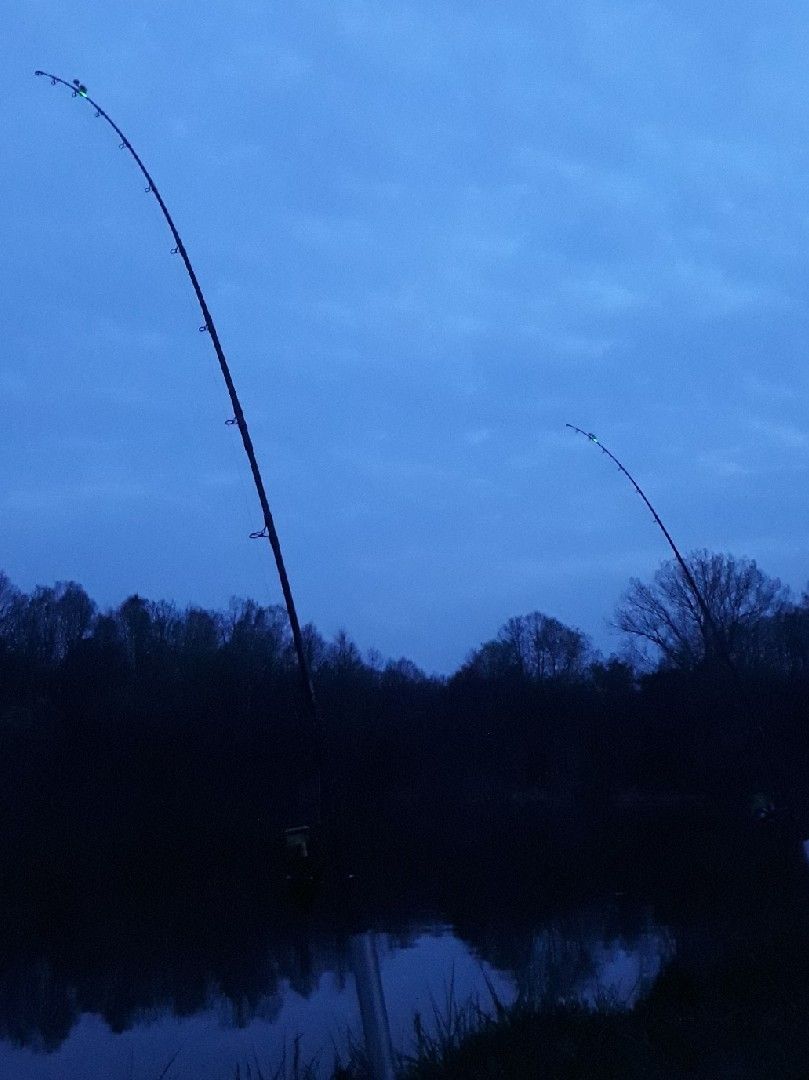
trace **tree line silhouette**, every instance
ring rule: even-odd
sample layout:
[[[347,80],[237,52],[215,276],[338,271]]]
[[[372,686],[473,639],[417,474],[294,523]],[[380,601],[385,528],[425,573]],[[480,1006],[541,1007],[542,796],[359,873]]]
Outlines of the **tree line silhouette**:
[[[585,634],[537,611],[511,619],[447,678],[427,674],[406,658],[386,661],[373,651],[364,656],[344,630],[328,641],[310,624],[302,629],[323,711],[324,803],[333,846],[403,876],[431,863],[461,874],[464,858],[513,847],[515,858],[531,858],[539,835],[545,847],[617,838],[632,820],[690,822],[697,806],[736,812],[761,791],[776,794],[748,718],[751,707],[790,788],[778,793],[804,813],[809,799],[806,705],[809,698],[809,595],[792,601],[786,588],[748,559],[697,550],[687,558],[745,686],[747,710],[705,644],[701,614],[673,561],[663,563],[650,582],[631,581],[613,619],[625,638],[622,654],[602,657]],[[236,599],[221,613],[133,596],[103,613],[78,583],[65,582],[24,593],[0,574],[0,853],[3,887],[14,894],[58,894],[115,883],[135,896],[180,880],[231,883],[276,864],[280,834],[299,814],[300,794],[315,760],[300,698],[295,656],[284,609]]]

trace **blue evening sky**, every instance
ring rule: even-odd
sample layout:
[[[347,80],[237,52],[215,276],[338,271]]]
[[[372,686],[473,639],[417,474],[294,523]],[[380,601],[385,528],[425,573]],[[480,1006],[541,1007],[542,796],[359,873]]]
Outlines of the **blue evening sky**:
[[[563,426],[569,421],[596,432],[636,475],[680,544],[748,555],[800,592],[809,577],[807,346],[809,268],[809,11],[785,0],[497,3],[370,0],[21,2],[4,6],[1,54],[6,80],[0,117],[0,229],[2,353],[0,357],[0,565],[20,587],[75,578],[104,606],[133,593],[222,608],[234,594],[281,602],[268,547],[246,537],[262,521],[209,340],[169,233],[132,160],[87,103],[32,76],[35,67],[82,79],[143,156],[175,217],[209,300],[252,430],[302,618],[329,635],[344,626],[361,645],[447,672],[510,616],[539,609],[587,632],[605,649],[618,646],[606,624],[630,576],[648,577],[669,552],[636,494],[605,457]]]

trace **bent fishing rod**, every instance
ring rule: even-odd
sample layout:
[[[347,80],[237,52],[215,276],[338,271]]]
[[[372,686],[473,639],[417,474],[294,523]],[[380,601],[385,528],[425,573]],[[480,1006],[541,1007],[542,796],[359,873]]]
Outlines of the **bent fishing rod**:
[[[787,797],[786,790],[789,785],[783,764],[775,759],[770,749],[766,734],[751,704],[740,672],[730,653],[729,648],[691,571],[664,523],[639,484],[618,458],[592,433],[568,423],[566,427],[583,436],[600,449],[627,478],[650,512],[673,552],[679,566],[703,617],[704,623],[701,630],[707,652],[710,640],[705,628],[710,632],[714,648],[730,674],[745,714],[758,736],[771,779],[781,784],[783,804],[794,824],[798,824],[795,813]]]
[[[71,83],[51,73],[37,70],[34,75],[48,78],[53,86],[62,85],[71,91],[73,96],[86,100],[95,110],[95,116],[106,121],[120,139],[119,148],[128,150],[146,181],[145,193],[154,195],[175,242],[171,254],[180,254],[201,310],[203,322],[198,330],[209,335],[224,379],[234,414],[227,424],[238,428],[247,457],[261,509],[264,524],[262,529],[249,534],[251,539],[267,538],[273,554],[287,611],[313,743],[316,750],[318,785],[316,817],[320,818],[320,740],[322,728],[319,707],[315,695],[306,650],[277,532],[246,420],[212,316],[186,248],[164,200],[151,175],[127,137],[104,109],[88,95],[87,88],[77,79]]]
[[[591,432],[587,432],[571,423],[565,426],[582,435],[599,448],[606,456],[610,458],[630,482],[649,510],[673,552],[689,588],[698,605],[706,626],[713,637],[715,646],[720,646],[720,637],[717,625],[691,571],[676,545],[672,537],[645,493],[635,479],[611,451]]]

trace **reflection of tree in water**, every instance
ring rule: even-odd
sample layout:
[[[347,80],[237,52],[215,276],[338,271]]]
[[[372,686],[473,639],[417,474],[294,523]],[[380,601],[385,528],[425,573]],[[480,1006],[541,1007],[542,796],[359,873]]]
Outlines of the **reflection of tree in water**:
[[[63,931],[45,948],[11,959],[10,943],[0,943],[0,956],[10,957],[0,971],[0,1038],[19,1044],[50,1050],[58,1048],[83,1013],[98,1013],[116,1033],[164,1015],[189,1016],[213,1009],[226,1026],[246,1027],[253,1019],[274,1020],[288,991],[309,998],[329,972],[337,989],[344,989],[350,970],[345,942],[308,923],[280,923],[272,928],[246,928],[235,918],[216,932],[209,927],[182,934],[177,925],[124,930],[119,926],[103,934],[97,927],[73,936]],[[498,970],[514,973],[518,989],[534,999],[557,999],[597,984],[600,973],[616,956],[647,982],[656,975],[664,951],[663,932],[644,912],[605,903],[578,914],[496,921],[491,916],[454,923],[454,933],[480,958]],[[411,946],[428,930],[424,922],[413,924],[403,918],[386,936],[387,948],[395,950]]]
[[[597,973],[594,958],[594,946],[600,938],[599,933],[592,934],[592,927],[585,929],[580,920],[566,921],[543,928],[533,939],[529,961],[525,968],[517,972],[517,983],[520,994],[528,1000],[543,1003],[554,1004],[573,995],[577,986]]]
[[[43,959],[29,964],[15,963],[0,972],[0,1037],[19,1045],[27,1045],[40,1050],[49,1051],[57,1049],[67,1037],[80,1013],[75,996],[64,982],[54,977],[53,971]]]
[[[674,955],[674,942],[671,933],[664,927],[650,925],[629,936],[605,932],[605,928],[581,924],[552,927],[535,938],[532,960],[525,973],[525,982],[519,989],[528,999],[550,1004],[562,1001],[577,1001],[587,1004],[621,1008],[630,1007],[650,990],[665,963]]]
[[[185,1017],[214,1008],[225,1025],[243,1027],[256,1018],[272,1020],[280,1011],[286,986],[306,998],[316,989],[324,972],[334,972],[339,986],[344,986],[347,967],[344,951],[333,939],[302,931],[270,939],[266,932],[260,936],[247,935],[240,941],[232,932],[221,941],[186,941],[181,949],[166,936],[164,950],[157,949],[153,941],[110,939],[54,941],[47,960],[30,952],[12,959],[4,949],[5,962],[0,969],[0,1039],[46,1051],[57,1050],[83,1013],[99,1014],[116,1034],[166,1015]]]
[[[623,985],[628,1004],[651,986],[662,965],[674,953],[670,932],[653,921],[648,911],[608,903],[573,914],[553,917],[540,926],[523,924],[519,929],[491,923],[457,929],[460,936],[478,957],[498,970],[513,972],[519,997],[536,1004],[555,1004],[563,1000],[611,998],[610,987],[601,981],[614,961],[622,962],[624,971],[631,974],[631,985]]]
[[[284,995],[277,990],[274,994],[252,995],[242,997],[237,997],[229,995],[216,998],[215,1006],[220,1025],[235,1028],[246,1028],[254,1019],[261,1019],[267,1021],[272,1021],[279,1015],[284,1003]]]
[[[249,989],[245,987],[244,972],[235,961],[230,971],[219,975],[214,988],[223,1022],[238,1027],[245,1027],[255,1018],[270,1020],[277,1016],[282,1006],[286,987],[306,999],[317,990],[323,976],[328,972],[334,975],[336,988],[342,990],[345,986],[347,967],[345,950],[334,941],[327,938],[312,938],[302,933],[294,939],[277,943],[263,957],[266,974],[265,980],[253,976]]]
[[[198,928],[184,935],[174,926],[88,928],[72,935],[64,929],[42,948],[46,960],[32,943],[24,953],[16,940],[17,956],[12,955],[12,941],[0,941],[0,1040],[45,1051],[56,1051],[85,1012],[100,1015],[114,1033],[166,1016],[185,1017],[214,1009],[223,1024],[242,1028],[255,1019],[273,1020],[279,1013],[288,990],[307,998],[317,989],[325,973],[332,973],[336,989],[344,990],[350,969],[345,943],[310,926],[283,923],[270,933],[266,929],[239,934],[232,926],[200,933]]]

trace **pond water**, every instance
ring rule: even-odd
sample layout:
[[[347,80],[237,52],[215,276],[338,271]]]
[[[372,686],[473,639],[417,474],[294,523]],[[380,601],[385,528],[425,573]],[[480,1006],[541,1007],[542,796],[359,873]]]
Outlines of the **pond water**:
[[[302,1062],[318,1057],[327,1076],[336,1051],[344,1055],[350,1039],[361,1042],[363,1034],[349,940],[303,930],[293,941],[267,941],[227,957],[225,964],[192,963],[188,989],[177,985],[183,974],[163,975],[152,957],[142,971],[96,956],[91,975],[40,958],[0,973],[0,1076],[5,1080],[76,1080],[92,1075],[111,1080],[233,1080],[236,1065],[257,1064],[271,1073],[298,1038]],[[573,915],[519,928],[491,922],[463,929],[437,920],[416,920],[376,929],[371,939],[376,952],[395,1051],[409,1053],[414,1045],[414,1017],[417,1012],[428,1030],[455,1005],[475,999],[482,1008],[492,1011],[492,990],[502,1002],[512,1002],[519,993],[626,1008],[647,991],[676,947],[673,933],[646,910],[630,910],[614,897]]]

